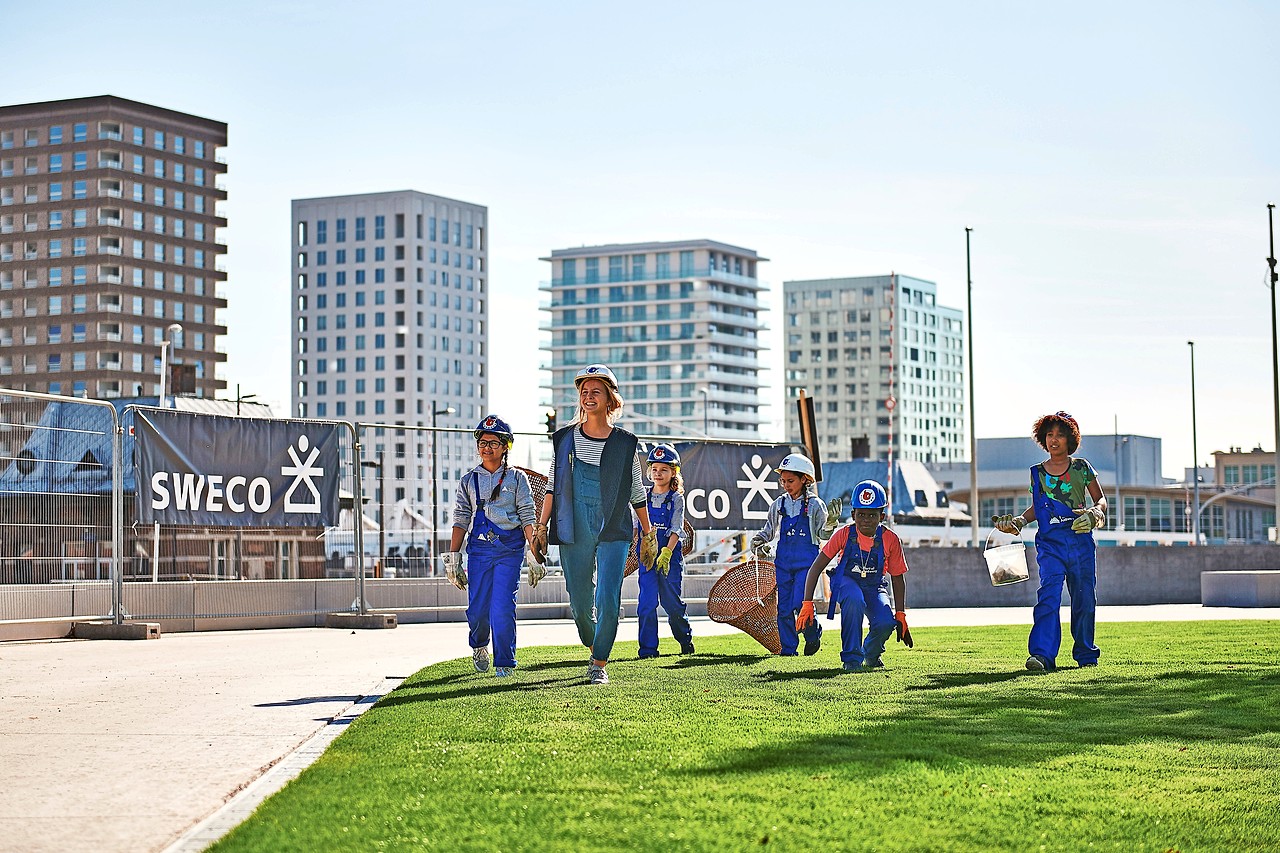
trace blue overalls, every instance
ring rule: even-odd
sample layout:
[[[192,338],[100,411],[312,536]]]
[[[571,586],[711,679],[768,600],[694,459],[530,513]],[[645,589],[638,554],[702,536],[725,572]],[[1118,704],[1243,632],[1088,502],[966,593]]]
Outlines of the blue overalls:
[[[896,623],[889,595],[889,577],[886,573],[882,525],[877,527],[870,552],[861,551],[856,530],[851,525],[841,560],[833,574],[831,584],[832,602],[838,604],[841,614],[841,659],[844,664],[859,664],[879,661]],[[865,614],[868,622],[868,632],[864,643],[862,636],[862,621]],[[828,619],[834,618],[834,608],[829,608]]]
[[[812,529],[808,511],[809,499],[806,495],[801,502],[801,510],[796,517],[785,516],[785,499],[779,500],[780,531],[775,560],[778,624],[782,656],[797,655],[798,637],[795,627],[795,618],[804,601],[804,589],[808,571],[819,551],[818,547],[812,540]],[[804,631],[807,646],[817,643],[823,631],[816,621]]]
[[[658,653],[658,624],[657,609],[659,602],[666,613],[674,637],[683,647],[692,642],[692,633],[686,614],[686,605],[681,598],[682,580],[682,548],[678,543],[671,557],[668,573],[664,576],[654,569],[640,564],[638,605],[637,612],[639,627],[639,658],[656,657]],[[659,548],[665,547],[672,533],[671,524],[674,512],[675,500],[671,491],[660,505],[654,505],[651,489],[648,501],[649,519],[657,533]]]
[[[1096,663],[1101,652],[1094,643],[1096,604],[1096,574],[1095,545],[1092,532],[1077,533],[1070,528],[1076,516],[1068,505],[1046,493],[1043,488],[1039,465],[1031,468],[1033,505],[1038,526],[1035,541],[1040,583],[1028,644],[1029,654],[1042,657],[1054,667],[1061,643],[1060,605],[1064,578],[1070,597],[1070,628],[1073,639],[1072,657],[1081,665]]]
[[[485,510],[486,501],[479,496],[479,474],[474,474],[473,491],[477,496],[477,504],[468,538],[468,605],[466,613],[469,626],[469,644],[473,649],[488,645],[491,629],[493,636],[494,667],[516,667],[516,603],[523,554],[524,536],[522,529],[503,530],[488,519]]]
[[[570,455],[569,459],[573,488],[573,543],[560,543],[560,555],[572,612],[582,644],[590,648],[593,660],[608,661],[616,637],[621,601],[621,589],[630,540],[598,541],[605,524],[601,494],[600,467],[584,463]],[[557,467],[556,478],[562,475]]]

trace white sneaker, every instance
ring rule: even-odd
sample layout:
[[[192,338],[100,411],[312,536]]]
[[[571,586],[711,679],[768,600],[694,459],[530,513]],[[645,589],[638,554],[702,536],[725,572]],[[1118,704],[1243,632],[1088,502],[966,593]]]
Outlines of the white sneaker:
[[[487,647],[480,647],[472,649],[472,654],[475,671],[481,673],[488,671],[490,667],[490,655]]]
[[[515,673],[515,667],[507,667],[499,666],[495,668],[495,676],[501,678],[512,677]]]
[[[587,674],[589,683],[595,685],[602,685],[610,683],[605,667],[591,662],[588,666]]]

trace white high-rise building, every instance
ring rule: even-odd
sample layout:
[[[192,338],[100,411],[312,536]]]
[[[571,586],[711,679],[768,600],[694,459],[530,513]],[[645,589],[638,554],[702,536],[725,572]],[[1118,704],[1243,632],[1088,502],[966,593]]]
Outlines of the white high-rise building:
[[[959,310],[936,305],[936,284],[904,275],[891,275],[784,282],[787,419],[787,438],[799,442],[800,433],[795,401],[802,389],[814,399],[815,420],[824,461],[887,457],[891,448],[895,458],[944,463],[962,460],[967,456],[967,436],[963,315]]]
[[[413,191],[395,191],[292,201],[293,321],[292,411],[296,416],[398,426],[471,428],[488,412],[487,207]],[[447,529],[454,484],[474,462],[474,447],[465,433],[439,435],[434,444],[428,431],[373,428],[363,433],[364,491],[372,506],[391,507],[401,501],[412,511],[429,518],[434,497],[436,530]],[[379,493],[380,473],[386,493]],[[439,478],[432,475],[438,459]]]
[[[555,250],[543,260],[552,263],[552,280],[540,288],[550,293],[550,340],[552,398],[560,425],[572,419],[577,405],[573,377],[585,364],[604,363],[614,371],[627,405],[628,428],[643,434],[758,438],[761,422],[761,352],[766,346],[758,294],[766,287],[758,281],[757,266],[763,259],[755,251],[708,240],[620,244]]]

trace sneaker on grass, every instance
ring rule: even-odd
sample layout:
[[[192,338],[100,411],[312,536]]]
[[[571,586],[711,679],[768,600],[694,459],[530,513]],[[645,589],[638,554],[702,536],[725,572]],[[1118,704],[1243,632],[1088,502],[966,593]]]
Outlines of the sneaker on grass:
[[[472,648],[472,654],[475,671],[481,673],[488,671],[490,667],[490,655],[487,647]]]
[[[495,676],[499,678],[505,678],[514,676],[515,672],[515,667],[510,667],[499,666],[495,668]]]
[[[1047,659],[1040,655],[1030,655],[1026,661],[1025,666],[1028,671],[1040,673],[1051,671],[1056,667]]]
[[[690,641],[681,645],[680,655],[690,655],[695,654],[696,650],[693,642],[690,639]]]
[[[605,667],[598,665],[593,661],[588,666],[588,682],[593,685],[602,685],[610,683]]]

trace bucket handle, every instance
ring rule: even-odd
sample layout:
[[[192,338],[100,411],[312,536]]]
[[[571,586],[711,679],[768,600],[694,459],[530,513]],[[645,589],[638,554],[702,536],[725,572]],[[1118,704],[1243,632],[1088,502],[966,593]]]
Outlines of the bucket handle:
[[[1026,546],[1025,540],[1018,534],[1005,534],[997,528],[993,527],[991,532],[988,536],[983,550],[990,550],[992,539],[996,533],[1013,536],[1014,540],[1004,544],[1012,544],[1016,543]]]

